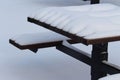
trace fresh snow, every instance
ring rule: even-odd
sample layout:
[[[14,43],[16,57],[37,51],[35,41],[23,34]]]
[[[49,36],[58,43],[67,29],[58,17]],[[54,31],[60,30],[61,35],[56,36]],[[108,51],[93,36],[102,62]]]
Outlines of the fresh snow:
[[[82,63],[71,57],[70,57],[59,51],[54,48],[52,48],[40,49],[37,53],[39,54],[33,54],[33,52],[26,50],[23,51],[18,49],[10,44],[9,43],[9,39],[15,36],[16,35],[30,33],[36,33],[49,31],[45,29],[36,25],[27,22],[27,16],[31,14],[42,8],[51,7],[56,7],[63,6],[61,7],[70,6],[77,6],[85,4],[89,4],[89,0],[88,2],[83,2],[80,0],[1,0],[0,3],[0,21],[1,19],[0,28],[1,26],[0,33],[0,44],[1,42],[0,51],[0,80],[79,80],[77,79],[86,80],[90,80],[90,67]],[[119,51],[120,42],[114,42],[109,44],[109,61],[115,64],[120,65],[119,59],[120,54],[119,53],[120,49]],[[86,51],[86,52],[90,52],[91,50],[91,46],[85,46],[81,44],[76,44],[74,46]],[[113,3],[119,5],[120,5],[120,0],[101,0],[102,3]],[[64,24],[58,24],[62,26],[65,25],[66,25],[67,21],[65,21]],[[117,23],[120,21],[114,21]]]
[[[41,10],[35,14],[31,16],[28,17],[33,18],[41,22],[43,22],[47,24],[49,24],[54,27],[56,27],[63,30],[64,31],[66,31],[72,34],[74,34],[80,37],[83,37],[87,39],[105,38],[109,37],[113,37],[120,36],[120,22],[115,22],[116,20],[120,21],[120,7],[109,3],[100,3],[102,4],[88,5],[77,6],[65,7],[51,7],[45,8]],[[64,21],[67,21],[65,25]]]
[[[30,33],[26,34],[28,33],[25,34],[17,35],[11,39],[13,40],[20,45],[27,45],[36,44],[43,43],[52,42],[66,40],[70,39],[66,37],[57,33],[50,31],[45,32],[35,33]]]

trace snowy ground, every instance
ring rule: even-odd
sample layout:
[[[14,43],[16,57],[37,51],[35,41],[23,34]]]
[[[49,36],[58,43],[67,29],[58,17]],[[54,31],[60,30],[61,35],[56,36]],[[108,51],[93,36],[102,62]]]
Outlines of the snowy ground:
[[[0,38],[1,36],[0,43],[1,43],[0,50],[0,80],[90,80],[90,67],[70,57],[59,51],[58,51],[54,48],[39,49],[38,54],[32,54],[34,53],[28,50],[22,51],[16,48],[9,44],[8,40],[15,35],[20,34],[27,33],[31,33],[43,31],[48,31],[43,28],[41,28],[36,25],[27,22],[27,16],[38,9],[50,6],[71,6],[76,5],[89,4],[89,0],[88,2],[83,2],[80,0],[1,0],[0,5],[0,22],[1,20],[0,26],[1,28],[0,33],[1,31]],[[109,61],[118,65],[120,65],[119,58],[120,54],[116,54],[120,52],[120,51],[118,47],[120,46],[120,42],[113,42],[115,43],[110,43],[109,48]],[[102,3],[107,3],[105,2],[113,3],[119,5],[120,5],[120,0],[101,0]],[[91,46],[86,47],[86,46],[79,44],[74,46],[80,47],[88,52],[92,51],[91,50]]]

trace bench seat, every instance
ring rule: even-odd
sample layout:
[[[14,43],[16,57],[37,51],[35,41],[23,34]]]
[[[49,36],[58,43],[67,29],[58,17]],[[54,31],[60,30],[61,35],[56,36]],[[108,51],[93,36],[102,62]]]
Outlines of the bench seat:
[[[100,79],[98,80],[120,80],[120,74],[113,74],[115,75],[110,75]]]
[[[17,35],[10,39],[9,42],[15,46],[20,49],[32,49],[30,50],[41,48],[50,47],[55,46],[59,44],[64,40],[66,40],[71,43],[78,43],[74,41],[69,39],[69,38],[66,37],[54,32],[49,31],[47,32],[35,33],[31,33],[25,34]]]
[[[42,9],[41,9],[37,12],[34,13],[28,17],[28,21],[42,26],[48,29],[50,29],[61,34],[66,35],[66,36],[71,38],[74,39],[76,38],[76,40],[81,41],[85,44],[89,44],[104,43],[112,41],[119,41],[120,39],[120,7],[112,4],[105,3],[103,4],[85,5],[79,6],[59,7],[50,7]]]

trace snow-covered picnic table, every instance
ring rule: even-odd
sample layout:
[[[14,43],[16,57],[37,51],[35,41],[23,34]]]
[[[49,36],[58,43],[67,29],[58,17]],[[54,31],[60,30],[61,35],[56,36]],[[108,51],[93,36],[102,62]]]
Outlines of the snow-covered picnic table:
[[[81,61],[91,66],[91,80],[97,80],[102,77],[106,76],[108,74],[113,74],[118,73],[120,72],[120,68],[119,67],[108,62],[108,43],[114,41],[119,41],[120,39],[120,7],[112,4],[106,4],[99,4],[87,5],[79,6],[59,7],[50,7],[42,9],[37,12],[34,13],[28,17],[28,21],[36,24],[53,31],[59,33],[59,34],[53,33],[55,34],[40,35],[34,35],[33,39],[31,36],[33,35],[29,35],[30,37],[22,35],[24,36],[20,37],[22,36],[12,38],[10,41],[12,44],[19,48],[27,48],[34,51],[37,48],[45,47],[47,45],[48,48],[51,44],[55,44],[51,46],[55,46],[57,47],[55,48]],[[78,49],[70,45],[69,41],[67,40],[69,40],[73,43],[81,43],[87,45],[92,45],[92,54],[90,55],[85,52]],[[48,42],[44,47],[43,44],[44,43],[45,43]],[[27,40],[30,38],[32,40]],[[52,38],[48,38],[51,37],[52,35]],[[48,43],[51,42],[53,43]],[[56,43],[57,41],[57,45]]]
[[[104,43],[107,42],[112,41],[116,40],[114,41],[120,40],[120,7],[115,5],[109,4],[96,4],[92,5],[87,5],[79,6],[61,7],[52,7],[46,8],[41,10],[36,13],[35,13],[28,18],[29,21],[37,24],[41,23],[40,26],[43,22],[43,26],[45,22],[46,25],[47,23],[46,27],[47,28],[48,28],[54,31],[62,34],[73,39],[81,41],[86,44]],[[51,26],[49,27],[47,27],[47,26]],[[73,37],[75,38],[72,38]]]

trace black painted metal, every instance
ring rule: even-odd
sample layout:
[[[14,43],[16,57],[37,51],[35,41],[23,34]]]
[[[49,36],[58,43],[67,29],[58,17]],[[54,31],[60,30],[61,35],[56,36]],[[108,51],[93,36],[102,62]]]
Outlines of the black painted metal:
[[[103,61],[101,67],[102,65],[102,70],[106,72],[107,73],[112,75],[113,74],[120,73],[120,66],[115,65],[115,64],[110,63],[106,61]]]
[[[65,41],[64,42],[57,46],[56,47],[57,49],[76,59],[85,63],[85,64],[89,64],[87,65],[91,66],[91,80],[97,80],[102,77],[106,76],[107,74],[111,74],[120,73],[120,67],[116,65],[112,64],[108,62],[107,63],[108,57],[108,51],[107,53],[108,47],[108,43],[104,44],[99,44],[93,45],[92,56],[91,58],[91,55],[87,53],[72,46],[68,43]]]
[[[91,4],[101,3],[100,2],[100,0],[91,0]]]
[[[85,52],[81,50],[79,50],[76,48],[72,46],[71,46],[65,42],[64,43],[57,46],[56,45],[56,49],[57,49],[63,52],[72,57],[85,63],[89,65],[91,65],[91,59],[90,55]]]
[[[107,43],[105,44],[97,44],[93,45],[92,55],[91,62],[91,80],[97,80],[102,77],[106,76],[107,74],[104,70],[103,72],[101,65],[103,64],[101,64],[103,60],[106,60],[107,62],[108,58],[108,53],[107,49],[108,51],[107,47],[108,49],[108,44]]]
[[[90,1],[91,4],[95,4],[100,2],[100,0],[82,0],[85,1]]]

